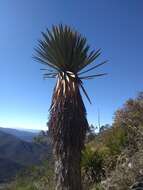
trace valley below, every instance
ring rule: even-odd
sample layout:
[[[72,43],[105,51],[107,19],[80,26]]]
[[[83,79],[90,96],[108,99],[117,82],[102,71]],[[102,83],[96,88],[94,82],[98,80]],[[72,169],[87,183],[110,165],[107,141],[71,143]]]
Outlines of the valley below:
[[[35,141],[36,137],[38,137],[39,133],[37,132],[31,132],[16,130],[17,129],[0,128],[0,189],[5,189],[8,185],[8,183],[14,180],[16,175],[20,172],[29,167],[40,165],[43,160],[49,158],[51,153],[51,148],[50,144],[42,144],[38,142]]]

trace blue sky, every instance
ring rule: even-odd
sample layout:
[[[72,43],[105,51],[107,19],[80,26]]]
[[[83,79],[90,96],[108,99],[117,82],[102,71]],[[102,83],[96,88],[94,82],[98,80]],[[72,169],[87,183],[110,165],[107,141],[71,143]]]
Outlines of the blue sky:
[[[101,120],[101,124],[108,123],[112,123],[114,113],[128,98],[136,96],[137,92],[143,90],[142,83],[143,85],[143,52],[142,54],[143,46],[143,0],[89,0],[91,1],[83,0],[33,0],[1,0],[0,3],[0,89],[0,126],[7,127],[27,128],[40,129],[44,129],[48,118],[48,110],[51,102],[52,90],[56,81],[49,80],[44,81],[40,69],[44,66],[36,62],[32,59],[34,48],[37,44],[37,40],[41,38],[41,32],[53,24],[61,23],[70,25],[74,27],[87,37],[89,44],[94,48],[102,48],[102,54],[96,63],[108,59],[109,63],[97,71],[109,72],[108,76],[84,83],[92,102],[91,106],[85,98],[84,99],[88,115],[88,119],[90,123],[97,124],[97,110],[100,109]]]

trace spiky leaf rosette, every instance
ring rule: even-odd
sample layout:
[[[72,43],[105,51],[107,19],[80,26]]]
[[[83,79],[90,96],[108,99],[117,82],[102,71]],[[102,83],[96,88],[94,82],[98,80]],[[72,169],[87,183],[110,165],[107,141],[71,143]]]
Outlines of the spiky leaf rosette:
[[[64,97],[68,94],[74,92],[75,86],[75,82],[81,88],[88,99],[90,102],[90,100],[82,84],[82,80],[87,79],[93,79],[93,78],[101,76],[106,75],[106,73],[101,74],[87,75],[82,75],[89,72],[106,63],[108,61],[105,61],[90,68],[86,70],[82,71],[83,69],[92,63],[98,58],[101,53],[100,49],[96,50],[98,51],[93,50],[91,51],[89,46],[85,37],[82,37],[82,35],[76,31],[67,26],[60,25],[58,26],[53,26],[51,32],[47,29],[46,33],[42,32],[43,38],[42,40],[39,40],[39,46],[35,49],[37,53],[36,57],[35,55],[36,60],[37,60],[53,69],[47,69],[49,68],[41,69],[47,71],[44,75],[44,79],[51,78],[58,78],[55,93],[56,91],[58,95],[59,94],[61,90]]]

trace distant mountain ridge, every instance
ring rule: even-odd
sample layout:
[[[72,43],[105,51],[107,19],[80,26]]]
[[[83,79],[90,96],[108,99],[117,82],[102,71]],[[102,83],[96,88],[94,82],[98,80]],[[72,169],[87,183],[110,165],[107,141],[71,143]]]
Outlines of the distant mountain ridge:
[[[37,136],[39,134],[40,130],[35,130],[31,131],[33,130],[29,130],[25,131],[27,130],[22,130],[11,128],[6,128],[0,127],[0,131],[13,135],[21,139],[22,140],[29,142],[31,142],[35,136]]]
[[[22,140],[16,136],[13,135],[8,133],[4,132],[0,129],[0,182],[4,181],[4,178],[6,181],[12,177],[22,168],[33,165],[38,164],[40,164],[43,159],[48,158],[51,154],[51,146],[50,144],[46,146],[39,144],[38,144],[31,142],[27,142]]]

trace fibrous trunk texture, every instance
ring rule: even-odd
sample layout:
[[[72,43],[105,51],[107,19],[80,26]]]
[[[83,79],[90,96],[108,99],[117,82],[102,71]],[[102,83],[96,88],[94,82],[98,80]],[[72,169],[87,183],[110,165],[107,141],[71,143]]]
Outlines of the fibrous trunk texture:
[[[55,87],[51,109],[49,127],[53,140],[54,153],[55,159],[55,170],[56,190],[82,190],[81,179],[81,170],[80,166],[81,158],[81,152],[83,148],[84,144],[85,135],[88,128],[88,123],[86,117],[86,111],[82,99],[79,89],[78,84],[77,86],[75,82],[75,87],[72,83],[73,88],[69,88],[70,90],[64,93],[62,89],[59,89],[59,92]],[[62,87],[59,83],[58,89]]]

